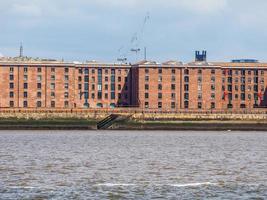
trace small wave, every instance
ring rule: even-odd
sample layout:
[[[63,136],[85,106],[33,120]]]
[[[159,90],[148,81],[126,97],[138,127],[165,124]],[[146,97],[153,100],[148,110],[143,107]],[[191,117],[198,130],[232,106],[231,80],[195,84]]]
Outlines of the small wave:
[[[203,186],[208,185],[217,185],[215,183],[207,182],[204,182],[200,183],[195,183],[181,184],[169,184],[169,186],[178,187],[195,187],[201,186],[205,185]]]
[[[117,183],[103,183],[99,184],[96,184],[96,186],[100,186],[113,187],[124,186],[125,187],[130,186],[134,186],[137,184],[131,184]]]

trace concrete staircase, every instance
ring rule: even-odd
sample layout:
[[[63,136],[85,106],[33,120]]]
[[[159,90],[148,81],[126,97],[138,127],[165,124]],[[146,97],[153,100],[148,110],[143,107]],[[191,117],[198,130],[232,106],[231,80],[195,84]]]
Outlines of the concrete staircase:
[[[101,130],[102,129],[106,129],[110,127],[116,120],[119,116],[119,115],[112,114],[110,115],[109,116],[102,120],[97,123],[97,129]]]

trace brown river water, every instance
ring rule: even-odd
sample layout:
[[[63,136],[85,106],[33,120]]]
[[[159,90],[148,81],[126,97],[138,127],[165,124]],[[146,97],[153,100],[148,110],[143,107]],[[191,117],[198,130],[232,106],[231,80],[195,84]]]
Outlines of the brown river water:
[[[145,199],[267,199],[267,133],[263,132],[199,132],[159,131],[0,131],[0,199],[8,200],[19,199]]]

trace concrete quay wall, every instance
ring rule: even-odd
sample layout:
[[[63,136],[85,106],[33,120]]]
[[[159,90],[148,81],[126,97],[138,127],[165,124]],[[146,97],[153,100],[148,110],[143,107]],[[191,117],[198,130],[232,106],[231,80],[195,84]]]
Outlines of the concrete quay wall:
[[[190,120],[194,121],[213,120],[224,120],[229,121],[234,120],[263,121],[267,120],[267,112],[263,111],[243,112],[218,112],[214,113],[208,112],[178,112],[174,113],[168,112],[146,112],[135,110],[124,110],[120,109],[110,110],[14,110],[0,110],[0,118],[5,119],[9,118],[20,119],[32,119],[36,120],[41,119],[58,119],[62,118],[85,119],[90,119],[99,120],[104,118],[111,114],[116,114],[121,115],[133,120],[156,120],[169,121],[176,120],[174,121]]]

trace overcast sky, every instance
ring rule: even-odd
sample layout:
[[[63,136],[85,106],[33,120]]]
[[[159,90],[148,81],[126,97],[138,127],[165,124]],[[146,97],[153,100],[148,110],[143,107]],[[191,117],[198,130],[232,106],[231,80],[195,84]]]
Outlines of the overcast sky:
[[[147,46],[147,56],[149,60],[163,61],[168,60],[180,60],[185,62],[193,60],[195,50],[208,50],[208,60],[214,61],[221,60],[226,61],[236,58],[253,58],[267,61],[267,0],[139,0],[0,0],[0,54],[7,56],[18,56],[20,42],[23,42],[25,56],[55,58],[69,60],[77,60],[82,61],[86,60],[115,61],[119,57],[127,56],[132,62],[136,57],[143,58],[143,47]],[[138,48],[142,50],[137,56],[129,49]]]

